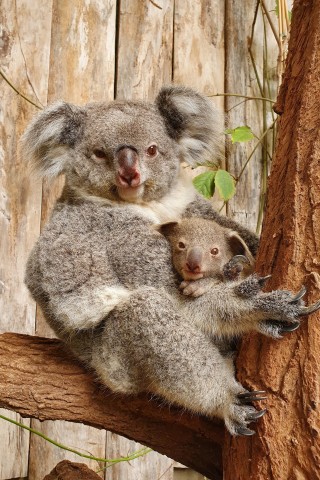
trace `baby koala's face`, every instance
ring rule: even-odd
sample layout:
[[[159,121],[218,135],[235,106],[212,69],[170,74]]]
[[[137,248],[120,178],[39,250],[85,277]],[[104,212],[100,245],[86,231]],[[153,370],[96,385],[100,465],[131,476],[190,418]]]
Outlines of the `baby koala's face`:
[[[223,267],[234,255],[246,255],[248,250],[246,245],[236,232],[223,227],[212,221],[198,218],[185,219],[180,222],[174,222],[160,226],[159,231],[167,238],[171,245],[173,264],[176,270],[184,280],[189,281],[197,280],[202,278],[211,277],[219,280],[223,280]]]
[[[176,232],[176,236],[169,238],[171,244],[173,264],[177,271],[183,279],[189,281],[196,280],[207,277],[216,278],[222,281],[222,271],[223,267],[232,256],[232,252],[224,236],[216,235],[206,238],[201,230],[186,231],[186,229],[177,227]]]

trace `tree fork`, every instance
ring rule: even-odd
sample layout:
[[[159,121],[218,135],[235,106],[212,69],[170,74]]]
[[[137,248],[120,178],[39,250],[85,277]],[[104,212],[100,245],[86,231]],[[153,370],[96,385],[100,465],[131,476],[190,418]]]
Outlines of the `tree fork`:
[[[63,420],[81,423],[111,431],[142,443],[198,471],[210,479],[222,480],[222,468],[221,447],[224,435],[224,427],[206,418],[193,415],[173,406],[169,407],[145,395],[132,397],[113,394],[94,380],[94,374],[88,373],[59,340],[11,333],[0,334],[0,406],[16,411],[23,416],[46,420]]]
[[[267,289],[285,288],[297,292],[303,283],[308,289],[307,304],[319,299],[320,277],[319,273],[320,257],[320,211],[319,207],[320,189],[320,0],[296,0],[293,7],[290,41],[285,73],[275,109],[281,116],[279,123],[278,141],[270,175],[267,206],[257,263],[257,271],[263,275],[273,273]],[[238,379],[249,388],[268,390],[268,412],[256,425],[257,434],[249,438],[232,438],[226,434],[224,449],[224,480],[255,480],[320,479],[320,386],[320,331],[319,312],[303,322],[300,329],[277,342],[257,334],[251,335],[243,340],[237,361]]]

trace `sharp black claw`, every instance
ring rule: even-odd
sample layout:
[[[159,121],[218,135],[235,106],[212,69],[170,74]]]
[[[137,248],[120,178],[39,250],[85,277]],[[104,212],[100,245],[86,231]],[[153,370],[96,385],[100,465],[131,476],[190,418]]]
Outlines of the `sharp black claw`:
[[[241,404],[247,404],[251,405],[252,403],[252,402],[265,400],[268,398],[265,396],[261,397],[246,398],[240,399]]]
[[[240,427],[240,426],[236,428],[236,433],[239,435],[247,436],[251,436],[255,434],[256,433],[252,430],[245,427]]]
[[[253,413],[247,415],[246,420],[249,421],[253,421],[257,420],[263,416],[267,411],[267,409],[264,409],[257,412]]]
[[[301,290],[291,299],[289,303],[294,303],[298,301],[306,294],[307,290],[305,286],[302,286]]]
[[[307,307],[301,307],[299,310],[299,314],[302,315],[308,315],[315,312],[316,311],[320,308],[320,300],[315,303],[314,304]]]
[[[286,325],[282,325],[281,328],[281,333],[285,333],[290,332],[297,330],[300,326],[300,322],[293,322],[293,323]]]
[[[270,279],[272,275],[268,275],[264,277],[259,277],[258,280],[259,285],[262,287],[264,286],[268,279]]]
[[[250,404],[254,401],[266,400],[267,398],[267,396],[262,396],[267,392],[263,391],[253,391],[251,392],[245,392],[238,394],[238,398],[242,404]]]

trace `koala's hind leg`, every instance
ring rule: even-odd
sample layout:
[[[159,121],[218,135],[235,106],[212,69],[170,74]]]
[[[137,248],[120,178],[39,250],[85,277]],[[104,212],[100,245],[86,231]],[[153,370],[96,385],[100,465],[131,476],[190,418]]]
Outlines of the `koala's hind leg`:
[[[224,419],[227,427],[232,434],[250,434],[254,433],[247,428],[247,424],[261,416],[261,412],[257,412],[254,407],[247,404],[250,394],[235,380],[233,366],[229,359],[223,357],[214,343],[203,333],[194,326],[193,322],[179,315],[174,303],[168,295],[153,288],[145,288],[132,295],[129,301],[117,306],[109,315],[97,346],[93,355],[93,366],[99,374],[101,380],[113,390],[125,393],[136,393],[146,391],[163,397],[166,401],[179,405],[192,411],[210,416],[217,416]],[[248,395],[245,399],[241,398],[241,393]],[[254,393],[251,400],[256,400]]]

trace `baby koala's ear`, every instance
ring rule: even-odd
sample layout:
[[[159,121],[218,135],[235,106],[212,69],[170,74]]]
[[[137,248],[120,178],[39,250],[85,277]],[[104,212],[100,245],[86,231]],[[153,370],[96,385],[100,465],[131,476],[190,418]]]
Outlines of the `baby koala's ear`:
[[[166,238],[172,234],[173,234],[174,230],[179,224],[180,223],[175,221],[173,222],[169,222],[152,226],[152,229],[158,232],[164,236]]]
[[[227,240],[234,256],[237,255],[243,255],[247,258],[250,263],[251,266],[254,266],[254,258],[251,253],[246,243],[236,231],[229,230],[226,235],[227,235]]]

